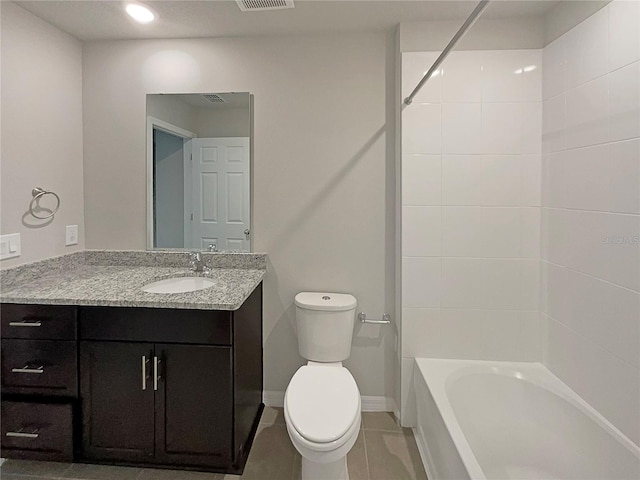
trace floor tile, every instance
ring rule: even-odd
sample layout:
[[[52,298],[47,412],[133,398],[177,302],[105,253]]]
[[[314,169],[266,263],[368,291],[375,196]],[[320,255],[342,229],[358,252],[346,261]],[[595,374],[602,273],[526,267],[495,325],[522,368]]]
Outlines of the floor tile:
[[[364,433],[370,480],[426,480],[426,476],[411,429],[403,429],[403,432],[390,432],[378,430],[365,430]]]
[[[358,433],[358,437],[354,445],[347,455],[347,463],[350,480],[369,480],[369,475],[367,461],[367,456],[365,446],[364,434],[362,430]]]
[[[61,475],[61,478],[68,478],[86,480],[136,480],[143,470],[139,468],[123,467],[104,465],[84,464],[79,463],[72,464],[70,468]]]
[[[296,452],[289,438],[285,425],[273,424],[275,425],[263,425],[259,426],[242,478],[244,480],[285,480],[291,478]],[[232,479],[232,476],[224,476],[227,480]]]
[[[280,424],[284,425],[285,421],[283,408],[275,407],[265,407],[260,420],[260,424],[266,424],[271,425],[276,424]]]
[[[11,459],[7,459],[0,468],[0,473],[3,479],[7,475],[12,474],[38,476],[48,478],[55,478],[60,476],[71,467],[70,463],[35,461]]]
[[[364,412],[362,415],[363,425],[362,429],[369,430],[378,430],[389,431],[402,432],[402,427],[397,424],[395,416],[392,412]]]
[[[347,455],[347,463],[349,475],[349,480],[369,480],[368,467],[366,458],[366,454],[363,431],[360,431],[356,442]],[[301,476],[301,472],[302,458],[300,454],[296,454],[293,471],[292,480],[300,480]]]
[[[301,480],[302,466],[302,458],[300,454],[296,452],[296,457],[295,455],[293,470],[291,478],[293,480]]]
[[[224,476],[223,474],[215,473],[178,470],[150,469],[143,469],[141,474],[137,478],[136,480],[222,480]]]

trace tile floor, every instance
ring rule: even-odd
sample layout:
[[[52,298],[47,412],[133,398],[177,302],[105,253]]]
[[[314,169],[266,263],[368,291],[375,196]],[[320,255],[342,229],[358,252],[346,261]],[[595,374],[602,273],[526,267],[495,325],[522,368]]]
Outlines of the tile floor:
[[[62,479],[91,480],[288,480],[299,480],[301,471],[301,458],[290,442],[286,429],[282,409],[266,407],[246,466],[242,476],[195,472],[77,464],[7,460],[0,468],[0,479],[5,480],[39,480]],[[398,427],[391,413],[363,413],[362,426],[358,439],[347,457],[350,480],[427,480],[411,430]]]

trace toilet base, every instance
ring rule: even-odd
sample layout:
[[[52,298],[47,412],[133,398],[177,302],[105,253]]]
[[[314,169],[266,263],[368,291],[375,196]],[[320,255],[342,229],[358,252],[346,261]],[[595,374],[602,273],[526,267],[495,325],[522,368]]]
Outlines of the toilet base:
[[[301,480],[349,480],[346,455],[336,461],[327,463],[314,462],[303,457],[302,458],[302,471]]]

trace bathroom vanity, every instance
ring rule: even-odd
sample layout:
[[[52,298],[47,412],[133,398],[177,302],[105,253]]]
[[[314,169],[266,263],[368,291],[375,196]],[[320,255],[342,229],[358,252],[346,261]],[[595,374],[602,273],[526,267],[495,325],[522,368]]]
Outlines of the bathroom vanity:
[[[187,273],[174,267],[85,265],[46,274],[50,281],[57,275],[56,292],[48,291],[40,277],[13,290],[3,289],[1,313],[2,333],[2,457],[172,467],[242,473],[262,410],[262,268],[213,268],[214,287],[196,292],[161,294],[143,292],[140,287],[152,280]],[[90,286],[101,276],[110,286],[100,292]]]

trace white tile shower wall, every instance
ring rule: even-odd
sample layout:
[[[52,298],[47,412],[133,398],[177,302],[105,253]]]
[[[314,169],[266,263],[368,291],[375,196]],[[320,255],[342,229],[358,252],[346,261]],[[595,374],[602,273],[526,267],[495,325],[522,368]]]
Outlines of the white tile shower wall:
[[[640,444],[640,50],[640,2],[616,0],[543,49],[543,93],[542,258],[543,271],[542,294],[544,363],[557,375],[605,416],[635,443]]]
[[[413,357],[536,360],[541,359],[539,308],[540,200],[542,101],[542,50],[510,50],[504,51],[454,51],[402,115],[402,267],[402,356],[405,361]],[[412,52],[402,54],[403,97],[408,95],[436,57],[438,52]]]

